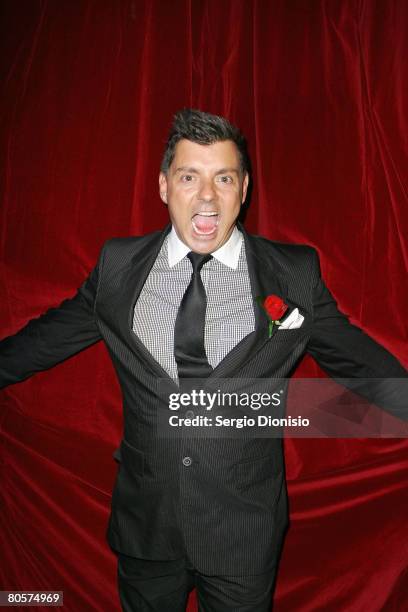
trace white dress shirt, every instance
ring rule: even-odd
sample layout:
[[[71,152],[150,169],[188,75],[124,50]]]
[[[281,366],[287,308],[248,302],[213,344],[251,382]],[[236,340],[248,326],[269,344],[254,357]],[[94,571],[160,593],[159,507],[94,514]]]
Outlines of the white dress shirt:
[[[227,242],[218,249],[211,253],[212,256],[225,265],[233,269],[237,269],[243,238],[242,234],[235,226]],[[169,266],[172,267],[175,265],[189,253],[191,249],[181,241],[173,226],[168,237],[168,258]]]

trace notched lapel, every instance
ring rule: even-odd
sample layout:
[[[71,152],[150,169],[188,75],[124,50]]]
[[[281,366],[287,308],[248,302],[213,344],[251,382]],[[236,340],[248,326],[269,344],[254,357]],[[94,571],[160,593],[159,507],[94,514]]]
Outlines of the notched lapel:
[[[266,257],[260,246],[251,236],[244,233],[246,253],[247,257],[248,269],[251,285],[255,316],[255,344],[262,346],[266,341],[270,340],[269,335],[269,319],[265,311],[257,302],[257,296],[278,295],[286,304],[288,291],[286,281],[277,269],[272,260]],[[277,330],[276,326],[273,327],[272,338]]]
[[[165,239],[171,228],[169,224],[163,231],[155,236],[134,254],[127,267],[123,272],[121,283],[123,287],[117,301],[117,316],[122,335],[131,349],[137,351],[158,377],[163,378],[170,378],[168,374],[155,359],[143,343],[133,331],[133,322],[134,308],[137,300]]]

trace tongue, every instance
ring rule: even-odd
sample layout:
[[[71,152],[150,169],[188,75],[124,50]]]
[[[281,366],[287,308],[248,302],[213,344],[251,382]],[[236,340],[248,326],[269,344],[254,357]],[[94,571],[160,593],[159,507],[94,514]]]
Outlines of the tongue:
[[[198,214],[194,216],[194,223],[198,231],[205,233],[210,233],[215,230],[217,223],[218,218],[216,215],[212,216],[203,216]]]

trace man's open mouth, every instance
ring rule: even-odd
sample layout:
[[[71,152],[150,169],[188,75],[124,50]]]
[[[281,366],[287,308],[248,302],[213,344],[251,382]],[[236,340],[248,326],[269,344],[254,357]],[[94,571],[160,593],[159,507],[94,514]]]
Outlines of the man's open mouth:
[[[219,221],[219,216],[217,212],[201,212],[194,215],[192,219],[192,223],[194,230],[197,234],[205,236],[210,235],[215,231],[218,225]]]

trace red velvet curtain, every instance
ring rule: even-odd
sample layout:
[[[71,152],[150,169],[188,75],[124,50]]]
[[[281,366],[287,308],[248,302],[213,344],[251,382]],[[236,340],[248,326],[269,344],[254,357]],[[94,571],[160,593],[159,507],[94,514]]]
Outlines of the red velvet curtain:
[[[163,146],[173,113],[184,105],[226,115],[246,132],[253,161],[254,187],[246,227],[273,239],[311,244],[319,249],[325,278],[344,312],[408,365],[407,332],[407,113],[408,2],[401,0],[113,0],[1,0],[0,55],[3,89],[1,112],[1,239],[0,296],[1,336],[11,334],[32,318],[74,293],[92,267],[102,244],[108,237],[144,233],[164,226],[168,215],[158,196],[157,176]],[[115,558],[104,539],[116,466],[111,455],[121,436],[121,395],[104,345],[99,344],[58,366],[1,392],[2,453],[1,470],[0,589],[64,590],[66,612],[120,610],[116,591]],[[407,609],[407,442],[399,439],[355,440],[286,440],[291,522],[279,571],[275,611],[394,611]],[[298,373],[316,376],[318,367],[307,358]],[[196,610],[193,596],[188,610]]]

